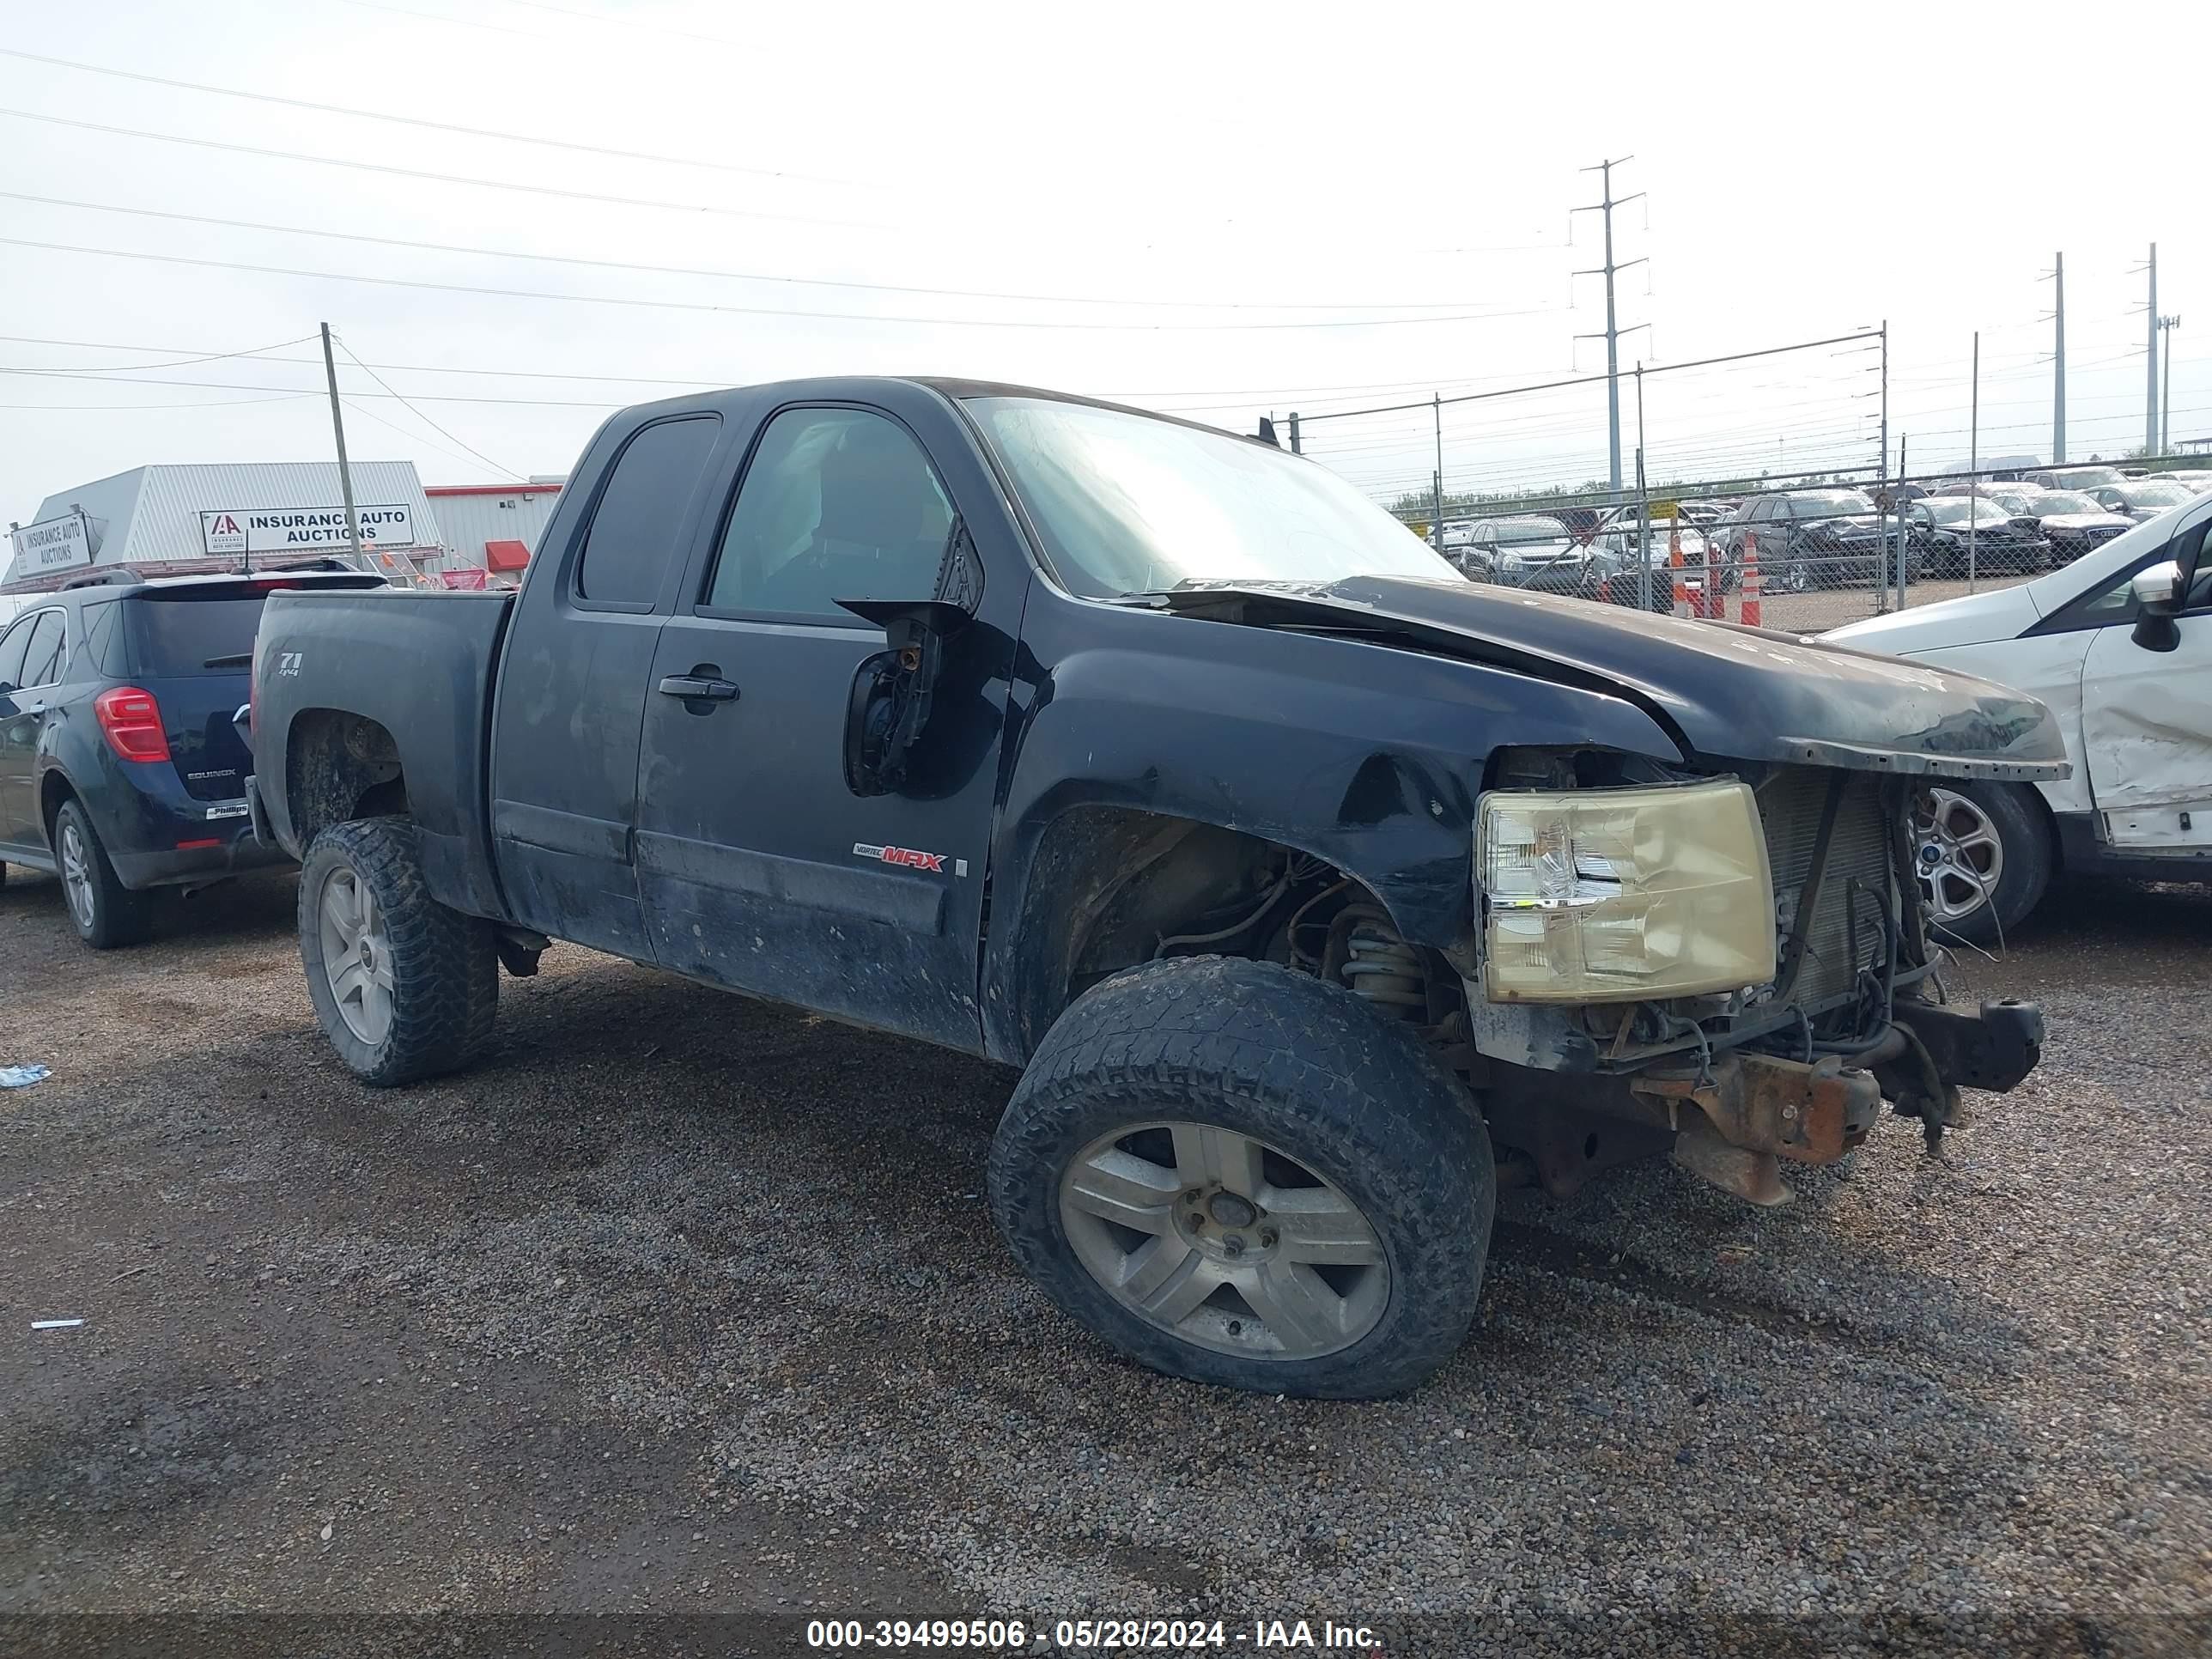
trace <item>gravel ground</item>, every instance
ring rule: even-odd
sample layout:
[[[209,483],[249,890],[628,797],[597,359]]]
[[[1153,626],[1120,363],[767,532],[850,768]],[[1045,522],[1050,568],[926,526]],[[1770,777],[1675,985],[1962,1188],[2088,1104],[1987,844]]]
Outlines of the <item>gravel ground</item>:
[[[599,1613],[598,1631],[703,1631],[702,1651],[789,1651],[811,1617],[1205,1615],[1235,1640],[1259,1618],[1328,1617],[1373,1626],[1393,1652],[2205,1652],[2212,1639],[2212,1370],[2203,1263],[2212,1212],[2212,896],[2100,884],[2060,894],[2005,961],[1962,965],[1953,994],[2038,996],[2052,1026],[2044,1067],[1928,1161],[1913,1126],[1892,1120],[1845,1168],[1795,1175],[1798,1204],[1754,1212],[1662,1164],[1622,1172],[1567,1204],[1506,1195],[1480,1324],[1454,1364],[1410,1399],[1347,1406],[1212,1393],[1133,1369],[1066,1324],[1010,1269],[978,1190],[986,1145],[1012,1078],[983,1064],[712,994],[583,951],[556,949],[537,980],[504,983],[499,1053],[470,1075],[396,1094],[356,1087],[314,1031],[291,939],[289,882],[262,878],[180,906],[153,945],[98,957],[75,945],[52,882],[15,871],[0,895],[0,1061],[46,1060],[54,1076],[0,1103],[0,1646],[62,1652],[134,1627],[22,1614],[307,1610],[329,1616]],[[454,1651],[489,1626],[373,1629],[375,1652]],[[698,1626],[623,1624],[643,1616],[730,1615]]]

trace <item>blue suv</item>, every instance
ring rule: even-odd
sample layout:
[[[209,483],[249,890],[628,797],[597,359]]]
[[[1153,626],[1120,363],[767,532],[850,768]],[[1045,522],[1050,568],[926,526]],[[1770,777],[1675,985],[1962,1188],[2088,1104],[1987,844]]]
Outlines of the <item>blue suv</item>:
[[[34,602],[0,632],[0,878],[9,863],[59,874],[72,923],[85,943],[103,950],[144,937],[151,888],[205,886],[248,867],[286,860],[252,836],[245,787],[251,753],[233,718],[249,697],[253,641],[266,595],[279,589],[383,586],[380,577],[335,568],[143,580],[123,570],[89,574]]]

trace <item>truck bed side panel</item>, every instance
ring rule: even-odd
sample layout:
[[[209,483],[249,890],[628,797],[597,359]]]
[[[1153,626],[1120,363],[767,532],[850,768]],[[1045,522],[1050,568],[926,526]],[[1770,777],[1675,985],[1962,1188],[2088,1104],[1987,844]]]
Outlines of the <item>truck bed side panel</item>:
[[[398,752],[410,812],[420,830],[426,876],[438,900],[470,914],[507,919],[487,836],[489,793],[485,774],[492,682],[514,598],[507,593],[417,593],[385,590],[348,593],[276,593],[265,608],[256,644],[255,766],[271,827],[288,852],[299,858],[319,823],[300,822],[308,811],[297,790],[299,766],[324,720],[357,715],[383,727]]]

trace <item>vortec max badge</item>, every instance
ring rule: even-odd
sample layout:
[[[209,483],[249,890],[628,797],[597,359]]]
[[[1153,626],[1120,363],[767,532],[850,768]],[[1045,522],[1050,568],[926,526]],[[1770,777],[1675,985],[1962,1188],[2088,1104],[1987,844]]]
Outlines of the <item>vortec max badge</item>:
[[[939,873],[945,873],[946,855],[897,847],[855,843],[852,851],[855,857],[890,865]],[[964,877],[967,872],[967,860],[955,860],[954,873]]]

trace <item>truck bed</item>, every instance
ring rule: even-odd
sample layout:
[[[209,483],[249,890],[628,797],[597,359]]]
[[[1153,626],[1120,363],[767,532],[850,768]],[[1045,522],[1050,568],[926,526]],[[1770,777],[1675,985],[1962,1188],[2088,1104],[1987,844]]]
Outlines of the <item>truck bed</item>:
[[[279,592],[270,597],[255,643],[254,751],[259,794],[276,838],[295,859],[302,856],[314,826],[299,823],[303,803],[315,803],[319,786],[356,796],[362,778],[349,768],[338,772],[295,756],[317,750],[306,738],[337,711],[372,721],[389,736],[405,773],[405,808],[420,829],[424,870],[435,896],[459,909],[496,918],[503,914],[489,843],[489,756],[493,681],[515,595],[506,592],[430,592],[382,589],[345,592]],[[331,802],[324,820],[352,815],[353,799]],[[350,744],[349,756],[374,766],[374,744]]]

